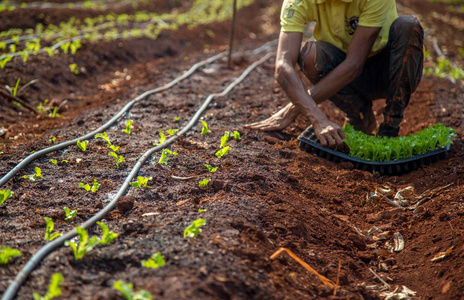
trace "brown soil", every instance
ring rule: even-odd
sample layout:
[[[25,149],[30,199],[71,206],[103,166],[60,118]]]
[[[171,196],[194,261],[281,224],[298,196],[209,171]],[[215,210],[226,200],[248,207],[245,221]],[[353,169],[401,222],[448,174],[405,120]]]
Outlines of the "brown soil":
[[[122,299],[122,295],[111,287],[117,279],[133,283],[136,290],[146,289],[157,299],[380,299],[380,291],[369,288],[383,285],[369,269],[383,277],[392,290],[403,285],[418,293],[412,299],[463,299],[464,276],[461,262],[464,257],[463,224],[460,218],[464,215],[463,184],[463,88],[445,79],[424,76],[406,111],[400,135],[413,133],[439,122],[457,129],[458,135],[446,159],[400,176],[382,177],[354,169],[348,164],[336,164],[299,150],[297,137],[309,123],[301,117],[285,131],[267,133],[243,129],[242,124],[266,118],[288,102],[273,78],[273,61],[269,60],[226,96],[216,99],[203,116],[212,132],[202,136],[200,123],[170,147],[180,155],[171,157],[166,165],[158,165],[159,153],[154,154],[136,175],[153,177],[146,189],[131,188],[104,221],[119,237],[109,245],[96,247],[80,260],[75,260],[69,247],[59,248],[43,260],[20,289],[17,299],[32,299],[33,291],[45,295],[51,275],[56,272],[63,274],[62,299]],[[239,12],[233,68],[228,70],[225,59],[207,66],[170,90],[147,97],[132,108],[127,117],[107,132],[113,144],[121,147],[119,152],[127,161],[117,168],[103,140],[90,140],[87,152],[82,152],[75,146],[42,157],[20,172],[3,187],[16,193],[0,209],[0,245],[19,249],[23,255],[0,267],[0,291],[4,291],[31,256],[44,245],[45,215],[55,220],[55,230],[64,233],[96,214],[112,199],[139,158],[159,138],[158,131],[184,127],[207,96],[221,91],[251,64],[262,56],[247,52],[278,36],[278,1],[258,1]],[[190,30],[183,28],[175,32],[165,32],[155,41],[141,38],[109,43],[87,44],[73,56],[34,56],[26,65],[17,59],[0,73],[0,84],[13,86],[19,76],[22,83],[35,79],[41,80],[27,89],[21,98],[35,106],[46,98],[57,104],[65,100],[60,118],[36,117],[29,112],[6,104],[10,100],[0,95],[0,128],[8,129],[0,139],[0,174],[5,174],[30,153],[51,145],[50,138],[57,137],[56,143],[75,138],[93,130],[108,120],[133,98],[147,90],[161,86],[179,76],[193,64],[227,48],[229,23],[219,23]],[[459,62],[457,41],[464,41],[464,31],[436,21],[432,11],[448,17],[445,5],[416,0],[400,0],[401,10],[407,13],[412,10],[420,16],[425,28],[435,35],[448,56]],[[388,185],[395,191],[410,186],[414,186],[414,195],[407,199],[413,204],[424,193],[422,208],[415,211],[393,207],[385,201],[368,201],[366,196],[380,185]],[[285,254],[274,260],[269,257],[281,247],[288,248],[322,275],[339,283],[337,294]],[[240,130],[241,140],[230,140],[231,151],[223,158],[216,158],[220,137],[227,131]],[[207,223],[195,239],[183,239],[183,231],[194,219],[203,218]],[[160,250],[167,264],[157,270],[141,267],[140,262]],[[405,249],[399,252],[385,252],[397,231],[405,238]],[[331,119],[343,123],[343,115],[332,105],[325,103],[321,107]],[[36,166],[41,167],[44,178],[32,183],[20,177],[34,172]],[[78,188],[80,182],[92,184],[94,178],[102,185],[95,194]],[[64,205],[79,212],[73,221],[64,221]],[[128,118],[135,122],[131,136],[120,132]],[[452,247],[451,255],[440,261],[432,262],[434,255]],[[377,234],[373,239],[364,234],[374,226],[382,230],[385,240]],[[77,63],[83,71],[77,76],[70,73],[68,65]],[[17,27],[28,26],[29,19],[16,15]],[[200,176],[190,181],[174,180],[172,176]],[[207,173],[204,163],[219,167],[216,173]],[[382,101],[377,101],[375,108],[380,121],[382,114]],[[74,10],[65,10],[60,16],[65,19],[75,14]],[[212,179],[206,187],[198,187],[203,177]],[[95,225],[89,233],[101,235],[101,230]],[[50,159],[67,160],[56,165],[49,163]],[[462,20],[463,14],[451,13]],[[213,30],[215,37],[204,33]]]

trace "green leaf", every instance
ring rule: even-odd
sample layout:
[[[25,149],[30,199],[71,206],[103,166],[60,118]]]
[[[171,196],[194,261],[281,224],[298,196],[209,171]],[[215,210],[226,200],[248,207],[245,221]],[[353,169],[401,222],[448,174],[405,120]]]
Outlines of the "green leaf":
[[[49,139],[49,143],[50,142],[54,143],[56,141],[56,137],[53,137]]]
[[[202,208],[198,209],[198,212],[201,213],[207,211],[206,209],[200,209]]]
[[[104,133],[99,133],[94,136],[95,139],[100,138],[107,142],[107,146],[110,146],[112,144],[106,132],[102,132]]]
[[[72,210],[72,211],[67,207],[62,208],[64,209],[66,217],[65,218],[66,221],[71,220],[77,216],[77,210]]]
[[[101,222],[97,222],[97,223],[102,229],[103,233],[99,243],[102,244],[108,244],[115,239],[118,235],[115,233],[109,230],[107,225]]]
[[[234,138],[234,139],[239,140],[241,139],[240,133],[238,131],[234,131],[232,134]]]
[[[86,253],[94,248],[100,242],[97,236],[92,236],[90,239],[86,230],[80,227],[75,228],[78,234],[79,238],[79,242],[77,245],[75,242],[67,241],[65,242],[65,246],[70,246],[72,249],[76,260],[83,258],[83,257]]]
[[[201,120],[202,124],[202,127],[201,134],[206,134],[211,132],[212,131],[208,129],[208,127],[207,123],[203,120]]]
[[[203,187],[207,186],[211,179],[203,179],[203,180],[199,182],[199,186],[202,187]]]
[[[128,120],[128,121],[125,126],[125,129],[122,129],[122,133],[123,132],[127,134],[131,134],[131,127],[133,123],[133,121],[132,120]]]
[[[230,133],[227,131],[226,130],[224,136],[221,137],[221,139],[220,148],[221,148],[225,147],[229,137]]]
[[[167,133],[170,135],[175,135],[178,131],[178,129],[170,129],[166,131],[168,132]]]
[[[181,117],[174,117],[174,122],[179,122],[180,118]]]
[[[78,139],[77,144],[77,145],[81,151],[82,150],[84,152],[86,151],[87,147],[89,141],[87,140],[85,140],[81,142]]]
[[[219,158],[223,157],[223,156],[227,155],[230,149],[230,146],[227,146],[223,148],[216,152],[215,155]]]
[[[21,254],[19,250],[14,249],[7,247],[0,247],[0,264],[7,264],[13,256],[14,257],[21,256]]]
[[[166,165],[170,155],[177,155],[179,154],[175,152],[168,149],[163,149],[160,159],[158,163],[160,164],[164,164]]]
[[[49,160],[52,164],[57,165],[58,163],[59,162],[55,159],[51,159]]]
[[[206,221],[205,220],[200,218],[192,222],[192,224],[187,227],[184,231],[184,238],[195,238],[201,231],[201,229],[199,227],[206,225]]]
[[[218,167],[213,167],[207,164],[205,164],[205,166],[208,170],[209,172],[214,173],[217,171]]]
[[[0,206],[4,204],[6,200],[10,198],[13,194],[14,196],[14,192],[10,192],[12,191],[8,189],[9,190],[0,190]]]
[[[125,162],[125,160],[123,156],[122,155],[118,156],[115,152],[110,152],[109,155],[110,156],[114,157],[116,161],[115,163],[116,163],[117,168],[119,168],[120,163]]]
[[[92,186],[90,190],[92,191],[90,192],[97,192],[100,186],[100,184],[94,179],[93,185]]]
[[[89,184],[79,183],[79,187],[78,185],[79,188],[83,188],[87,191],[90,191],[91,188]]]
[[[121,292],[126,299],[129,300],[151,300],[152,296],[148,291],[144,290],[140,290],[134,293],[133,290],[133,284],[130,283],[128,284],[120,280],[119,280],[114,283],[113,288]]]
[[[58,273],[54,273],[51,278],[51,282],[49,285],[48,290],[45,296],[41,298],[40,294],[36,293],[33,294],[35,300],[50,300],[61,295],[61,290],[60,285],[64,278],[63,278],[62,274]]]
[[[160,252],[156,252],[158,253],[153,254],[150,259],[141,261],[141,265],[147,268],[157,268],[161,267],[165,265],[165,261]]]
[[[128,183],[133,187],[141,187],[146,188],[149,180],[150,181],[154,178],[150,177],[144,177],[138,176],[136,182],[134,182]]]
[[[56,232],[52,234],[52,232],[54,229],[54,223],[52,219],[48,217],[44,217],[44,219],[46,222],[46,230],[45,234],[44,239],[45,240],[51,241],[62,235],[60,233]]]

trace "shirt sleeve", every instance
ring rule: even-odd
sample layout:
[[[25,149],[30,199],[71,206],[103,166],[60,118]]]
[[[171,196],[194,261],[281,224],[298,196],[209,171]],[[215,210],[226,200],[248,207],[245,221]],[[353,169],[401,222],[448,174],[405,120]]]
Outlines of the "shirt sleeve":
[[[284,0],[282,7],[281,14],[281,31],[286,32],[300,32],[303,34],[308,22],[304,15],[304,8],[301,0]]]
[[[395,9],[395,0],[365,0],[365,4],[360,15],[358,25],[362,26],[371,27],[381,27],[385,26],[385,25],[388,20],[389,12],[393,9]]]

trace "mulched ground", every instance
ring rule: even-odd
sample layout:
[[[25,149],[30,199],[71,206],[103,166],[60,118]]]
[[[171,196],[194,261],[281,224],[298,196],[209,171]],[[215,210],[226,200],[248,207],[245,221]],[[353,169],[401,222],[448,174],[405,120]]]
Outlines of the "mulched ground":
[[[80,260],[75,260],[69,247],[59,248],[41,262],[18,293],[18,299],[31,299],[33,291],[45,294],[51,275],[56,272],[63,273],[62,299],[123,299],[112,287],[116,279],[133,283],[136,290],[145,289],[158,299],[381,299],[380,291],[372,288],[384,286],[369,269],[383,278],[390,286],[390,291],[406,286],[417,293],[416,299],[461,299],[464,273],[460,263],[464,257],[463,225],[460,219],[464,215],[463,186],[463,88],[445,79],[424,77],[407,110],[400,134],[414,133],[438,122],[454,127],[459,134],[446,159],[400,176],[382,177],[354,169],[348,164],[336,164],[299,150],[297,137],[309,124],[301,117],[285,131],[266,133],[243,129],[243,124],[266,118],[288,102],[273,78],[273,62],[270,58],[227,96],[215,99],[203,116],[212,132],[202,136],[200,122],[170,147],[179,155],[170,157],[167,165],[158,165],[159,153],[154,154],[139,172],[139,176],[153,177],[146,189],[131,188],[104,221],[119,237],[109,245],[96,247]],[[150,96],[135,105],[122,121],[106,132],[126,160],[118,169],[103,140],[91,140],[85,153],[75,146],[42,157],[23,170],[1,189],[12,189],[16,194],[0,208],[0,245],[19,249],[23,255],[0,267],[0,291],[4,291],[29,258],[44,244],[45,216],[53,218],[56,231],[64,233],[96,214],[112,199],[138,159],[159,138],[158,131],[184,127],[207,96],[221,91],[252,63],[262,57],[248,51],[277,38],[279,2],[258,1],[251,7],[240,11],[233,68],[228,70],[225,59],[207,66],[170,90]],[[50,138],[56,137],[58,142],[75,138],[100,126],[133,98],[145,91],[162,85],[179,76],[193,64],[226,49],[228,23],[210,25],[190,31],[186,29],[165,33],[155,41],[141,39],[85,46],[74,56],[36,57],[26,64],[15,62],[0,73],[0,83],[11,85],[20,77],[23,83],[39,77],[39,82],[30,87],[22,97],[34,105],[46,98],[58,103],[67,100],[60,118],[36,117],[25,111],[1,105],[0,127],[8,129],[0,139],[0,174],[5,174],[30,153],[51,145]],[[464,14],[446,12],[447,5],[401,0],[401,11],[418,13],[426,30],[438,38],[447,55],[459,61],[455,40],[463,41],[464,33],[456,22],[436,23],[435,10],[446,20]],[[414,193],[408,199],[413,205],[422,194],[423,205],[416,211],[393,207],[385,201],[368,199],[369,193],[387,184],[394,192],[413,185]],[[337,295],[286,254],[271,261],[270,256],[281,247],[288,248],[317,271],[333,281],[337,280],[339,262],[341,266]],[[222,158],[215,157],[224,130],[241,132],[241,140],[229,139],[230,153]],[[207,224],[195,239],[183,239],[183,230],[197,218],[204,218]],[[167,264],[157,270],[141,267],[140,262],[159,250]],[[404,250],[392,253],[386,250],[398,231],[406,241]],[[35,165],[41,168],[45,179],[32,183],[19,177],[33,173]],[[343,114],[326,102],[322,107],[333,120],[343,123]],[[78,188],[79,183],[92,183],[95,178],[102,186],[95,194]],[[64,206],[78,210],[78,216],[71,221],[64,221]],[[76,76],[69,72],[69,63],[76,63],[88,70]],[[432,262],[434,255],[452,247],[451,255],[440,261]],[[128,118],[134,121],[132,135],[120,132]],[[374,104],[380,121],[382,114],[382,100]],[[217,173],[209,173],[203,164],[219,167]],[[206,187],[200,187],[198,182],[206,177],[212,180]],[[172,177],[198,176],[192,181],[177,180]],[[366,234],[374,225],[384,233]],[[215,31],[215,39],[202,33],[207,29]],[[89,233],[101,235],[101,229],[95,225]],[[49,159],[65,160],[69,163],[50,164]],[[66,10],[64,15],[73,16],[73,10]],[[427,39],[427,49],[433,49],[431,42]],[[202,50],[206,43],[211,50]]]

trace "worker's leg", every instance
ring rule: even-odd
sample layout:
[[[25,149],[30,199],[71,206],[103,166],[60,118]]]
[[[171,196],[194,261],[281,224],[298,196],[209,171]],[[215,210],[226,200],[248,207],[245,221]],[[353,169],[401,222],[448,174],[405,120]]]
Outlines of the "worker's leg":
[[[362,77],[358,78],[343,88],[336,94],[329,99],[346,114],[348,122],[357,130],[370,134],[377,126],[372,109],[372,96],[370,96],[372,88],[370,77],[366,76],[366,78]],[[298,62],[299,68],[312,83],[316,84],[325,76],[337,66],[345,60],[346,54],[337,48],[327,43],[310,41],[305,44],[302,50]]]
[[[389,39],[386,49],[389,57],[388,84],[386,98],[386,107],[384,113],[384,121],[380,126],[378,134],[385,136],[398,136],[399,125],[403,118],[403,113],[410,100],[411,95],[417,87],[422,76],[424,55],[423,50],[423,43],[424,35],[423,30],[417,18],[413,16],[401,16],[391,25]]]

